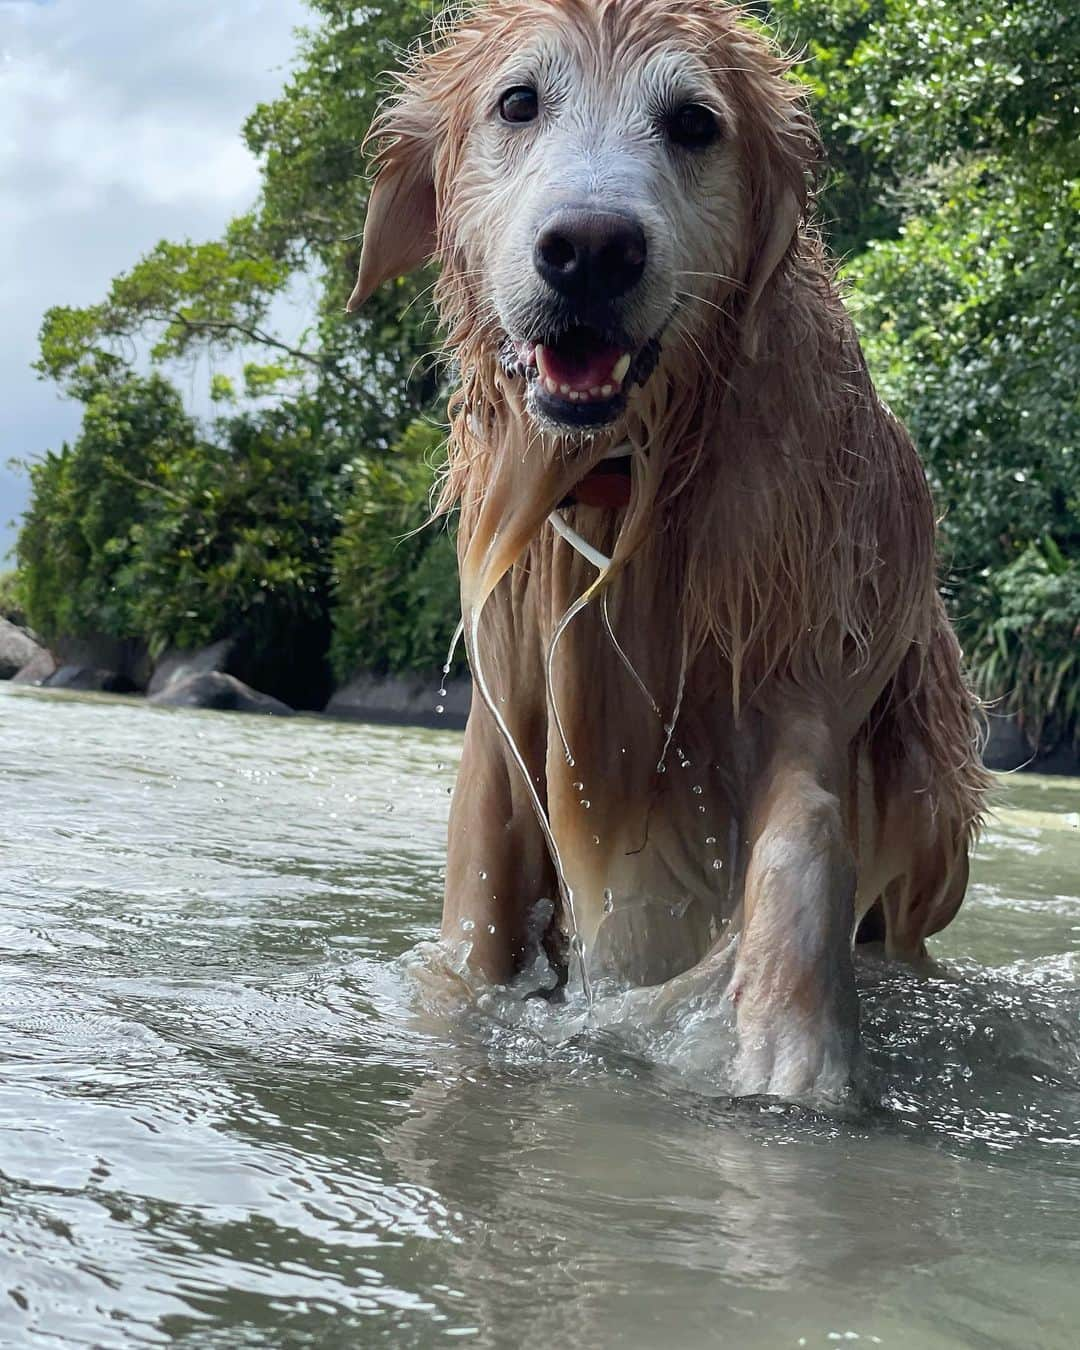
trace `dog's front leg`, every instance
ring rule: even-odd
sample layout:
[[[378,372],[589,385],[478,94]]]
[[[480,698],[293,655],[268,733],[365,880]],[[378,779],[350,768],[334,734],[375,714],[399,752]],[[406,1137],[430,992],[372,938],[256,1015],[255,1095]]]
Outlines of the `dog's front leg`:
[[[790,1098],[808,1095],[835,1095],[849,1086],[858,1045],[858,1011],[851,952],[854,912],[855,872],[840,801],[839,762],[823,726],[805,722],[799,728],[786,718],[780,734],[773,738],[748,814],[750,848],[743,893],[743,921],[730,993],[736,1011],[738,1046],[735,1068],[736,1088],[743,1093],[768,1093]]]
[[[468,723],[450,817],[442,937],[449,942],[469,942],[469,965],[494,983],[505,983],[535,955],[557,897],[556,881],[540,825],[516,764],[512,764],[489,711],[476,699]],[[543,765],[543,728],[538,723],[531,737],[524,731],[519,742],[528,762]]]

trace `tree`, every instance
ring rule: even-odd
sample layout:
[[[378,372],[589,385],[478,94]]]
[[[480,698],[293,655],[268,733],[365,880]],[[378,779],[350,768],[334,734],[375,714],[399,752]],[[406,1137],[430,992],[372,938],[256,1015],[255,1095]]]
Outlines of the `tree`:
[[[85,388],[85,410],[79,439],[30,466],[31,502],[17,545],[22,597],[29,622],[46,637],[102,632],[122,638],[138,635],[139,628],[133,606],[134,597],[121,580],[133,557],[134,529],[141,518],[147,491],[155,492],[156,464],[197,440],[196,427],[184,411],[179,395],[159,374],[144,378],[131,375],[103,378]]]
[[[871,362],[888,397],[909,423],[922,449],[944,517],[946,591],[982,691],[1022,713],[1037,737],[1080,736],[1077,700],[1061,694],[1078,680],[1078,668],[1064,657],[1080,636],[1080,123],[1075,95],[1080,64],[1080,11],[1061,0],[1020,0],[990,9],[971,0],[890,0],[849,61],[862,89],[843,116],[896,174],[903,217],[896,237],[874,241],[850,268]]]
[[[445,429],[417,420],[387,456],[357,459],[352,469],[352,490],[345,507],[341,531],[333,550],[335,605],[331,658],[336,676],[344,681],[359,669],[431,671],[441,665],[460,610],[453,535],[444,524],[431,524],[432,486],[445,449]]]
[[[367,193],[361,142],[403,52],[431,23],[426,1],[360,7],[348,0],[308,0],[314,22],[300,36],[295,65],[279,98],[255,108],[244,132],[263,169],[260,198],[214,242],[162,243],[115,281],[100,305],[50,310],[43,326],[39,369],[87,404],[81,440],[33,469],[34,502],[20,545],[28,607],[64,626],[95,624],[163,641],[197,641],[262,612],[289,623],[334,609],[333,662],[341,679],[361,664],[387,670],[434,663],[457,616],[450,541],[445,532],[411,533],[426,520],[443,376],[435,363],[427,277],[385,286],[355,322],[345,319]],[[1080,145],[1076,92],[1080,79],[1080,9],[1064,0],[756,0],[749,8],[800,58],[796,74],[810,86],[829,161],[820,201],[823,226],[839,256],[878,385],[914,431],[943,514],[944,588],[984,693],[1006,697],[1046,739],[1080,734],[1080,669],[1068,659],[1080,633],[1080,275]],[[242,392],[218,375],[214,393],[255,403],[198,430],[163,384],[156,412],[134,364],[144,354],[156,366],[222,350],[246,354]],[[308,327],[297,335],[274,326],[302,282],[315,294]],[[111,431],[107,411],[116,404],[134,419]]]
[[[325,657],[330,635],[331,552],[340,524],[344,447],[324,426],[318,406],[305,399],[284,407],[221,418],[212,437],[177,445],[155,465],[130,532],[131,548],[117,584],[128,596],[133,623],[156,657],[168,644],[192,649],[228,636],[239,639],[244,667],[259,687],[298,706],[321,706],[331,691]]]
[[[102,303],[84,308],[57,307],[45,314],[38,370],[78,395],[85,377],[122,365],[131,368],[144,352],[158,364],[204,352],[247,352],[251,357],[247,376],[248,392],[307,396],[319,403],[325,420],[366,447],[386,448],[418,412],[431,406],[439,387],[437,366],[428,358],[435,330],[425,295],[431,279],[403,280],[382,290],[357,320],[346,318],[344,307],[355,277],[367,192],[362,142],[389,79],[383,73],[399,64],[403,50],[431,26],[430,6],[415,1],[363,8],[336,0],[309,0],[317,25],[300,33],[296,65],[279,98],[256,108],[245,126],[245,140],[262,165],[264,185],[253,211],[233,221],[220,240],[203,243],[163,241],[114,282]],[[300,337],[286,336],[272,324],[302,282],[317,295],[310,323]]]

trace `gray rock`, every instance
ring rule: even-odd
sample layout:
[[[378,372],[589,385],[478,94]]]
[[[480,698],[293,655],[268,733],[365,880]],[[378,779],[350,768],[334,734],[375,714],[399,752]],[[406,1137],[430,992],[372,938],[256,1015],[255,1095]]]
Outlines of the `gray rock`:
[[[231,676],[215,669],[173,679],[166,686],[150,696],[148,701],[157,706],[221,710],[283,716],[293,716],[293,710],[281,701],[253,689]]]
[[[57,664],[51,652],[44,648],[39,648],[35,655],[12,677],[11,684],[38,686],[43,684],[57,670]]]
[[[0,617],[0,679],[11,679],[44,650],[26,630],[4,618]]]
[[[1003,772],[1022,770],[1045,774],[1061,774],[1076,776],[1080,771],[1080,746],[1067,742],[1052,746],[1042,745],[1035,747],[1017,715],[991,711],[988,716],[988,733],[983,755],[984,764],[992,770]]]
[[[146,691],[152,697],[163,691],[172,684],[190,676],[220,671],[228,672],[228,660],[234,644],[233,638],[226,638],[200,649],[169,648],[159,659],[155,666]]]
[[[290,635],[287,641],[278,641],[242,628],[226,637],[199,649],[169,648],[157,663],[149,682],[148,693],[157,694],[174,682],[192,675],[220,671],[255,689],[264,690],[290,707],[314,711],[322,708],[332,689],[325,653],[329,640],[329,632]]]
[[[146,645],[139,639],[119,639],[100,632],[77,637],[58,637],[50,640],[49,644],[60,668],[75,667],[97,672],[106,672],[109,678],[107,683],[94,683],[95,676],[82,676],[87,682],[64,687],[105,689],[109,692],[132,692],[145,690],[150,677],[151,668]]]
[[[441,694],[441,676],[379,676],[362,673],[335,692],[324,710],[328,716],[373,722],[416,725],[434,728],[461,729],[467,720],[471,699],[471,682],[467,675],[447,681],[445,695]]]
[[[1009,771],[1029,765],[1035,757],[1035,753],[1016,716],[991,712],[987,718],[987,737],[983,752],[983,759],[986,766],[994,771]]]
[[[75,664],[63,664],[40,683],[47,688],[86,692],[102,692],[126,694],[139,692],[135,683],[129,676],[112,669]]]

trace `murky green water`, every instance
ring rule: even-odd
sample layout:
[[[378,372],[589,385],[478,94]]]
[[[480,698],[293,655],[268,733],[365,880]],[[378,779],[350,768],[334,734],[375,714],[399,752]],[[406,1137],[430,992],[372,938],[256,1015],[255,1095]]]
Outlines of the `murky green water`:
[[[460,738],[442,734],[180,712],[4,688],[0,703],[0,1346],[351,1347],[355,1346],[792,1347],[857,1343],[895,1347],[1075,1347],[1080,1335],[1080,783],[1013,778],[979,857],[969,904],[936,948],[946,967],[933,978],[862,962],[864,1022],[882,1110],[847,1121],[708,1095],[668,1044],[645,1060],[614,1035],[558,1035],[558,1012],[509,1002],[447,1022],[417,1011],[416,981],[398,959],[436,926],[445,818]]]

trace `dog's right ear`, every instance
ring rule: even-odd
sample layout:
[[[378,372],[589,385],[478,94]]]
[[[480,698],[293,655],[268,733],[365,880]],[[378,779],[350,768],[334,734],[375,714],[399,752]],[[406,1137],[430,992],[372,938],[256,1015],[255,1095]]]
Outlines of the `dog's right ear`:
[[[436,251],[436,198],[433,175],[434,135],[430,120],[419,106],[403,99],[381,114],[372,130],[372,137],[381,142],[376,179],[369,198],[357,282],[347,304],[347,313],[354,313],[384,281],[410,273],[424,264]]]

